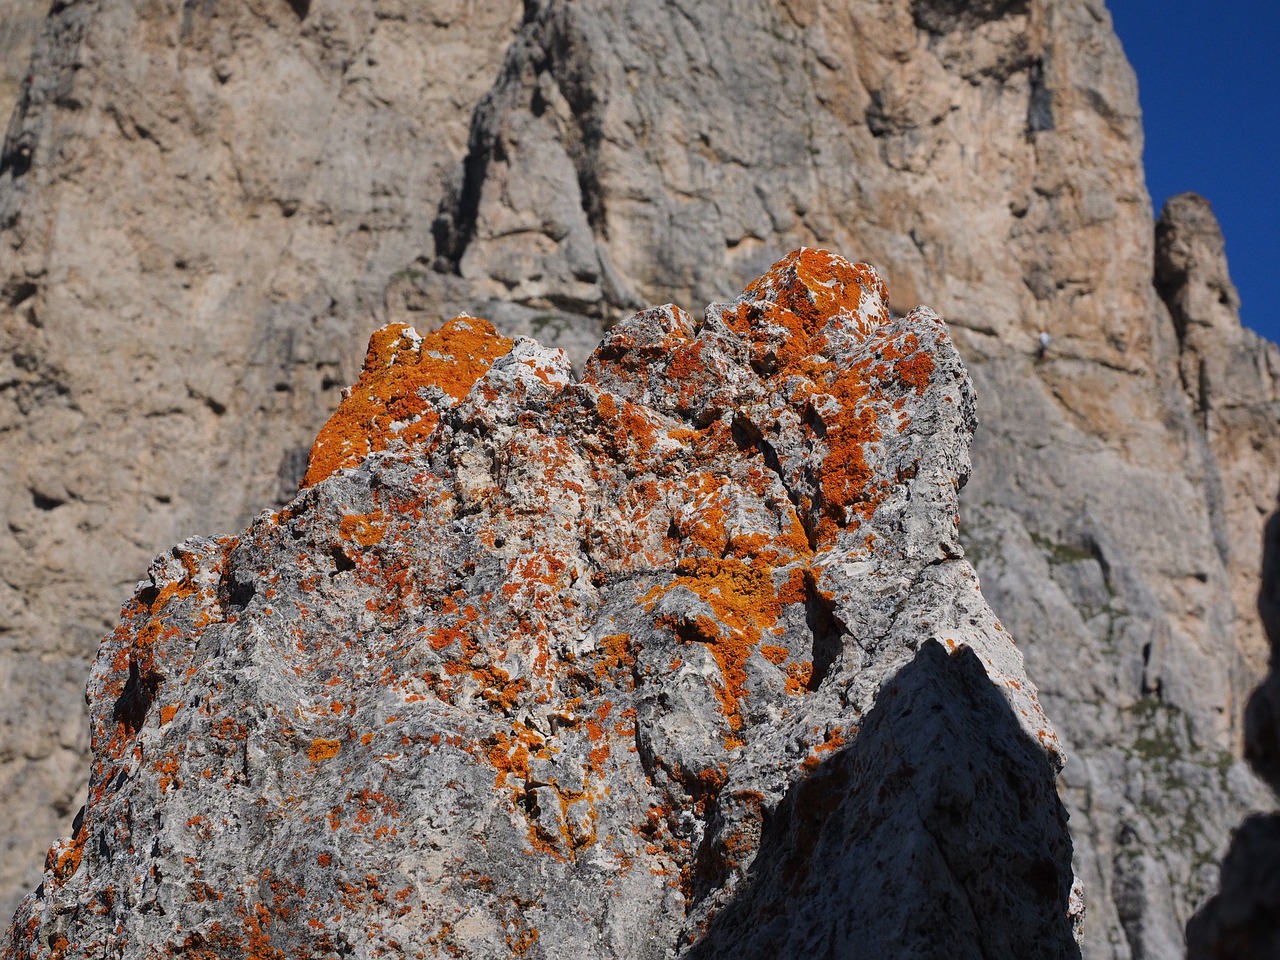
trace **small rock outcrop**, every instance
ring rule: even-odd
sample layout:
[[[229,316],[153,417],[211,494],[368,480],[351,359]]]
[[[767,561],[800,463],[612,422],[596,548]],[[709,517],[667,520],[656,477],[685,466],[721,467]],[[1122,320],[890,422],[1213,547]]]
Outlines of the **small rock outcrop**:
[[[156,560],[98,654],[89,687],[94,748],[88,802],[70,837],[51,848],[41,887],[20,905],[3,957],[330,956],[709,957],[847,955],[853,946],[875,957],[1078,957],[1079,899],[1065,814],[1053,782],[1063,759],[1012,641],[986,604],[958,541],[957,496],[968,475],[975,405],[968,377],[940,319],[924,307],[895,319],[873,268],[801,248],[699,322],[672,305],[646,310],[615,326],[576,379],[564,354],[462,315],[430,335],[396,324],[374,334],[363,373],[313,447],[302,493],[234,538],[188,540]]]

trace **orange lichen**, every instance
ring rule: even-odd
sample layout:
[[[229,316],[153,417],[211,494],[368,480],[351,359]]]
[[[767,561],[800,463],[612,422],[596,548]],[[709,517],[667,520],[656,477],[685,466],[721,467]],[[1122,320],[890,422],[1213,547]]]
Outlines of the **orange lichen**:
[[[743,294],[755,300],[743,303],[723,317],[730,328],[756,342],[756,366],[781,370],[823,353],[824,330],[844,330],[864,337],[877,326],[888,322],[887,293],[875,270],[865,263],[854,264],[826,251],[800,247],[773,265],[768,272],[748,286]]]
[[[821,763],[823,759],[822,754],[833,752],[846,743],[845,735],[839,730],[831,730],[826,735],[823,742],[818,744],[813,748],[813,752],[802,762],[801,767],[805,774],[812,773]]]
[[[716,615],[714,620],[703,615],[670,624],[682,640],[699,642],[705,645],[719,666],[723,684],[716,686],[730,729],[737,732],[743,725],[739,704],[745,693],[746,661],[766,630],[775,624],[781,612],[781,606],[772,583],[772,568],[761,561],[753,563],[735,558],[708,558],[688,558],[678,565],[679,576],[664,592],[678,586],[685,586],[707,603]]]
[[[527,780],[529,763],[532,757],[541,754],[545,755],[545,741],[541,736],[520,722],[515,722],[510,735],[499,729],[486,738],[483,746],[484,756],[497,772],[495,786],[502,786],[506,783],[508,775],[513,775],[521,783]]]
[[[850,318],[859,332],[868,334],[876,323],[888,323],[889,315],[883,304],[888,302],[887,293],[878,275],[865,263],[852,264],[843,258],[824,250],[802,247],[792,252],[772,266],[768,272],[748,286],[745,292],[770,300],[795,314],[803,323],[803,333],[811,335],[816,333],[832,318]],[[877,310],[863,309],[862,298],[872,294],[879,296],[881,305]]]
[[[811,569],[806,566],[802,567],[796,566],[789,571],[787,580],[778,592],[779,600],[782,605],[786,605],[805,602],[813,585],[815,575]]]
[[[493,665],[472,670],[470,675],[481,684],[481,695],[498,710],[505,711],[512,709],[518,702],[523,691],[529,688],[529,682],[524,678],[511,679],[507,671],[499,667]]]
[[[371,453],[386,449],[398,439],[410,444],[421,443],[432,434],[440,418],[430,392],[433,387],[455,402],[463,399],[496,359],[510,352],[514,342],[498,334],[488,321],[459,316],[445,324],[440,330],[421,336],[405,324],[391,324],[372,333],[361,377],[317,436],[301,487],[312,486],[341,469],[358,465]]]
[[[166,793],[169,787],[176,784],[181,787],[181,781],[176,777],[180,767],[177,757],[170,755],[165,755],[153,765],[153,769],[161,775],[158,780],[158,784],[162,793]]]
[[[599,642],[602,652],[595,664],[594,669],[597,681],[603,681],[605,677],[616,672],[622,672],[630,679],[629,672],[634,663],[634,657],[630,649],[631,637],[627,634],[601,636]]]
[[[790,653],[787,648],[774,645],[762,645],[760,649],[762,654],[768,661],[776,666],[780,666],[789,659]]]
[[[813,676],[813,665],[811,661],[801,661],[788,664],[786,672],[785,686],[788,693],[792,695],[799,695],[809,691]]]
[[[386,534],[389,519],[380,510],[364,514],[350,514],[343,517],[339,524],[339,535],[344,539],[353,541],[363,547],[373,546],[381,542]]]
[[[853,264],[825,251],[800,248],[776,263],[768,272],[746,288],[744,301],[720,314],[726,325],[753,344],[753,364],[758,371],[789,382],[790,402],[799,406],[812,444],[825,446],[818,503],[804,505],[817,511],[813,524],[814,546],[831,546],[838,531],[871,515],[889,484],[877,481],[866,456],[869,447],[882,439],[872,382],[880,369],[920,393],[927,384],[934,364],[912,333],[898,342],[875,345],[883,354],[851,365],[837,361],[832,352],[832,338],[838,334],[866,337],[889,321],[886,289],[873,268],[864,263]]]
[[[520,925],[515,933],[507,936],[505,941],[514,957],[524,957],[528,955],[540,937],[539,928]]]
[[[888,365],[887,369],[877,368],[876,373],[882,377],[889,376],[912,388],[918,397],[923,395],[936,368],[936,364],[930,352],[922,349],[918,337],[913,333],[899,339],[886,341],[878,351],[878,357]]]
[[[79,868],[88,834],[83,820],[74,837],[69,840],[62,840],[54,844],[47,853],[45,868],[51,872],[54,885],[60,885],[66,882]]]
[[[875,503],[869,496],[874,473],[867,461],[865,453],[867,446],[879,440],[881,436],[875,410],[862,404],[869,390],[862,373],[856,370],[840,371],[829,389],[839,404],[839,412],[828,419],[825,439],[828,449],[821,480],[823,518],[818,525],[818,544],[825,545],[833,541],[835,529],[848,523],[848,510],[855,509],[864,516],[869,516],[874,510]]]
[[[314,738],[309,748],[307,755],[311,763],[318,763],[330,759],[338,754],[341,748],[341,742],[338,740],[322,738]]]

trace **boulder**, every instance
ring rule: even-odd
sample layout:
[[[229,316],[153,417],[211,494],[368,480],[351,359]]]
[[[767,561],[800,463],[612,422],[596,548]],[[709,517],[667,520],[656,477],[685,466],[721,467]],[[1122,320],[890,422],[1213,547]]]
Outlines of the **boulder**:
[[[1012,640],[986,604],[959,542],[957,507],[976,419],[972,385],[942,321],[925,307],[895,318],[874,268],[803,247],[699,320],[668,304],[617,323],[576,377],[564,353],[463,315],[430,334],[397,323],[373,334],[363,372],[313,446],[302,492],[234,537],[189,539],[156,560],[99,651],[89,686],[93,752],[88,801],[71,835],[50,849],[41,886],[19,906],[4,957],[303,956],[760,957],[866,953],[878,957],[1077,957],[1081,907],[1065,810],[1054,788],[1064,758]]]

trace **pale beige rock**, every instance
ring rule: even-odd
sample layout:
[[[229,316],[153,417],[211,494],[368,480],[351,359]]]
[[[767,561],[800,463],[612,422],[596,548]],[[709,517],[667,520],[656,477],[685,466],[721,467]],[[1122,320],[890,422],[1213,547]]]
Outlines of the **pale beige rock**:
[[[0,117],[8,117],[19,98],[23,83],[28,74],[34,44],[49,4],[43,0],[0,0]]]
[[[1274,957],[1280,949],[1280,883],[1276,882],[1280,876],[1280,815],[1272,813],[1247,817],[1232,836],[1230,849],[1223,861],[1219,890],[1197,912],[1187,925],[1187,960],[1247,960]],[[1252,767],[1276,792],[1280,790],[1280,674],[1274,669],[1280,636],[1280,513],[1273,513],[1263,528],[1264,549],[1257,608],[1270,640],[1272,669],[1250,697],[1245,714],[1245,754]],[[1168,223],[1170,210],[1161,221]]]
[[[1143,181],[1136,87],[1101,0],[879,0],[734,0],[429,4],[313,0],[302,20],[286,0],[255,0],[242,6],[83,0],[56,13],[37,52],[37,81],[12,127],[0,178],[5,348],[0,397],[6,527],[0,534],[2,674],[28,698],[10,712],[1,757],[8,796],[74,795],[51,745],[77,695],[85,657],[152,554],[187,533],[231,528],[287,490],[303,446],[349,379],[374,317],[428,324],[438,313],[505,304],[521,330],[613,319],[637,301],[694,304],[728,295],[786,250],[805,242],[857,254],[883,269],[899,313],[926,299],[947,317],[976,382],[981,421],[964,515],[967,543],[993,605],[1024,648],[1030,673],[1073,758],[1063,775],[1089,907],[1086,957],[1172,956],[1192,908],[1212,888],[1229,827],[1261,794],[1238,763],[1238,714],[1264,646],[1240,595],[1250,510],[1275,492],[1275,354],[1216,314],[1181,338],[1153,284],[1153,220]],[[1212,369],[1258,369],[1241,403],[1213,376],[1207,420],[1182,371],[1201,355]],[[50,813],[26,840],[27,857],[65,827]],[[1054,337],[1047,359],[1034,362],[1039,330]],[[1192,262],[1216,257],[1197,240]]]
[[[1251,676],[1259,676],[1266,668],[1268,648],[1258,628],[1253,599],[1257,590],[1257,568],[1263,529],[1278,484],[1276,451],[1280,448],[1280,348],[1242,327],[1239,317],[1239,298],[1228,272],[1223,236],[1208,201],[1194,194],[1183,194],[1169,199],[1156,226],[1156,286],[1171,314],[1180,344],[1179,374],[1211,453],[1206,459],[1218,546],[1230,570],[1239,633]]]

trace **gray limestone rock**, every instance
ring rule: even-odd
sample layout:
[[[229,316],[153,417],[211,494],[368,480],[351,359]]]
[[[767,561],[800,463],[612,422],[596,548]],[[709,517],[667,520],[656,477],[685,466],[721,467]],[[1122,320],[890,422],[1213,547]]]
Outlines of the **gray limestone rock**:
[[[1280,883],[1280,813],[1248,817],[1232,835],[1230,849],[1223,861],[1220,889],[1190,920],[1187,928],[1188,960],[1239,960],[1280,957]],[[1280,675],[1275,671],[1280,644],[1280,513],[1273,513],[1265,528],[1261,586],[1257,604],[1272,648],[1271,670],[1249,700],[1245,715],[1245,754],[1252,767],[1276,793],[1280,790]]]
[[[3,0],[0,4],[0,117],[7,117],[22,94],[23,87],[32,79],[29,68],[33,48],[49,5],[41,0]]]
[[[638,958],[873,954],[885,958],[1026,956],[1076,958],[1082,901],[1072,871],[1067,816],[1053,784],[1064,759],[1011,639],[985,602],[958,545],[958,493],[968,474],[975,408],[968,377],[940,319],[923,307],[895,320],[874,269],[803,248],[698,322],[673,305],[647,310],[615,326],[576,380],[564,354],[464,317],[427,336],[400,324],[375,333],[362,376],[316,442],[302,494],[233,538],[187,540],[155,561],[96,658],[89,691],[94,745],[88,800],[71,836],[53,846],[40,888],[20,905],[3,957],[419,955]]]

